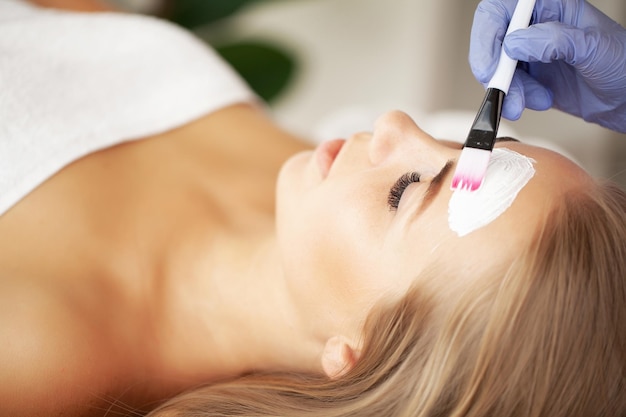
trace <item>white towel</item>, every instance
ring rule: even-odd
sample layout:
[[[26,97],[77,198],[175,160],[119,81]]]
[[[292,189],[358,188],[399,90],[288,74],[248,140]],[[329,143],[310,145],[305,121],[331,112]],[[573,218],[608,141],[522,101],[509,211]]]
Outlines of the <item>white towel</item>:
[[[237,102],[257,101],[257,97],[220,57],[189,33],[169,23],[151,17],[114,13],[75,13],[33,7],[16,0],[0,0],[0,215],[49,177],[73,161],[92,152],[126,141],[142,138],[174,128],[208,113]]]

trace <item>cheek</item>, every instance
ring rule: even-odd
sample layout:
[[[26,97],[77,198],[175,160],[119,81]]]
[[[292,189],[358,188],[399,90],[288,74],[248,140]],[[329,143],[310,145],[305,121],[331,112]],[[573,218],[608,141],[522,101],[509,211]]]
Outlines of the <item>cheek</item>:
[[[295,191],[292,195],[280,195],[277,221],[279,243],[283,257],[283,264],[290,284],[300,297],[322,297],[328,302],[336,302],[342,305],[355,305],[367,300],[388,270],[384,253],[391,214],[386,207],[386,194],[371,186],[363,186],[366,181],[361,180],[357,183],[343,182],[324,183],[312,189]]]

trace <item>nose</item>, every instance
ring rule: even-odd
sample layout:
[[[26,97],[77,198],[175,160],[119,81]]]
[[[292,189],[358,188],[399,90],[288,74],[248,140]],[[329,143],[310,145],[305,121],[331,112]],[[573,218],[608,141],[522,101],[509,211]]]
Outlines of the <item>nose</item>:
[[[433,165],[444,164],[455,156],[453,150],[440,143],[421,129],[406,113],[399,111],[392,111],[380,116],[375,123],[373,135],[368,150],[371,163],[377,165],[391,161],[406,160],[413,164],[428,162]]]

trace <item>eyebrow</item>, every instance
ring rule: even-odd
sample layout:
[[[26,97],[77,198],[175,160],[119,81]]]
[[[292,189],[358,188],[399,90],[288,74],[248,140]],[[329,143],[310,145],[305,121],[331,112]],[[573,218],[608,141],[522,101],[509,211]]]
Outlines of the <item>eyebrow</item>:
[[[430,182],[426,191],[415,214],[419,214],[425,210],[429,206],[440,191],[445,178],[451,170],[451,169],[454,164],[455,160],[450,159],[452,160],[448,160],[438,174],[436,174]]]
[[[495,139],[495,143],[508,142],[519,142],[521,141],[517,139],[512,137],[506,136],[502,136],[504,137],[499,137]]]
[[[425,192],[417,209],[414,213],[412,217],[420,214],[425,211],[439,193],[441,189],[444,179],[450,172],[456,160],[450,158],[437,175],[435,175],[429,184],[427,189]],[[504,136],[496,138],[495,143],[510,142],[521,142],[517,139],[507,136]]]

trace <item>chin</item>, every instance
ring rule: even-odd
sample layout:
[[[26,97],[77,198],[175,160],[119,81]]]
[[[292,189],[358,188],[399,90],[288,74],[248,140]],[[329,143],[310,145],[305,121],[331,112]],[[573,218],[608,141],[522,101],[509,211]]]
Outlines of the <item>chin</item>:
[[[307,175],[307,169],[311,156],[311,151],[306,151],[297,154],[289,158],[282,166],[278,175],[276,187],[276,224],[280,230],[281,223],[285,223],[285,220],[294,216],[300,209],[299,204],[302,200],[302,194],[306,191]]]
[[[293,198],[303,191],[311,186],[315,181],[314,175],[311,175],[311,165],[312,151],[304,151],[292,156],[287,160],[283,164],[278,174],[276,191],[279,199],[286,194],[285,198]]]

